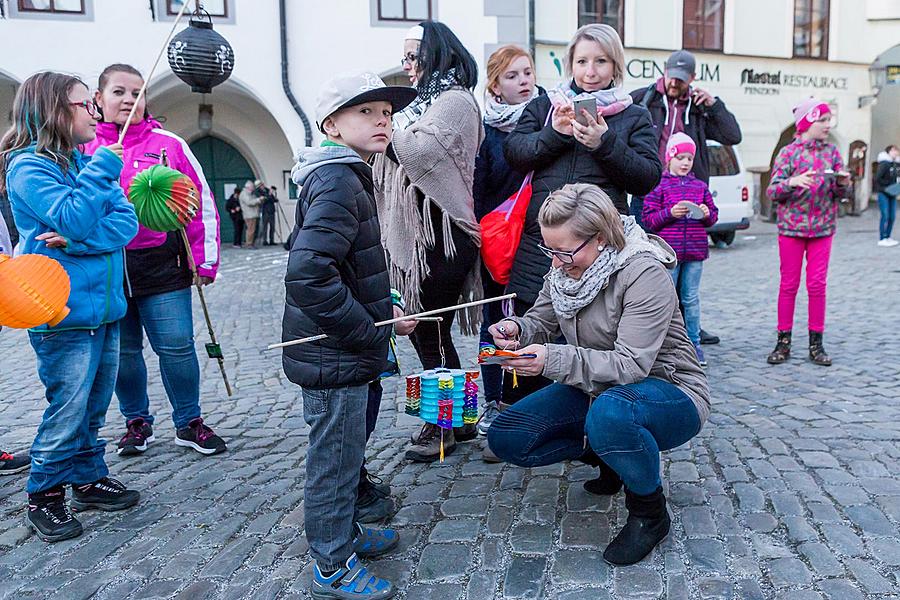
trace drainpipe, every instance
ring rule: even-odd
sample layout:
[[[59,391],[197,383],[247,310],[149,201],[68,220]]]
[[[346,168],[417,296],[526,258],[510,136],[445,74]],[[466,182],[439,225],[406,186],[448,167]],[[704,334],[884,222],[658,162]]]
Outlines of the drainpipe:
[[[289,75],[287,40],[286,11],[286,0],[279,0],[280,20],[281,61],[282,71],[282,84],[285,93],[294,110],[300,118],[303,124],[305,131],[305,146],[312,146],[313,136],[312,130],[309,119],[299,104],[291,89]]]
[[[528,0],[528,48],[534,60],[536,51],[535,44],[535,16],[536,12],[535,5],[535,0]]]

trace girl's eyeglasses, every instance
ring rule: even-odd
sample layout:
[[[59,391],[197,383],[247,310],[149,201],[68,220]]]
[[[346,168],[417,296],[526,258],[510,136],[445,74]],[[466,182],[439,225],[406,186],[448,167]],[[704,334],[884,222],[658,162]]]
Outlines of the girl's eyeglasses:
[[[589,238],[574,250],[570,251],[560,251],[551,249],[541,244],[537,244],[538,248],[542,251],[543,254],[549,258],[556,258],[564,264],[573,264],[575,255],[587,245],[594,238]]]
[[[411,65],[417,61],[417,55],[412,53],[408,53],[401,59],[400,63],[401,67],[407,64]]]
[[[98,117],[99,113],[98,109],[95,103],[91,100],[87,100],[79,102],[70,102],[69,104],[72,106],[79,106],[84,108],[91,117]]]

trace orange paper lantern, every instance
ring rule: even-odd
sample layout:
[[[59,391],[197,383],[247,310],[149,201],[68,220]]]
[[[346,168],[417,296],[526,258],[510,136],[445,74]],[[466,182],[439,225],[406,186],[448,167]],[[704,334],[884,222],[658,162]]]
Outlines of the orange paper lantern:
[[[11,258],[0,253],[0,325],[15,328],[31,328],[46,324],[57,326],[71,311],[66,305],[70,292],[70,280],[64,269],[57,261],[43,255],[29,254]]]

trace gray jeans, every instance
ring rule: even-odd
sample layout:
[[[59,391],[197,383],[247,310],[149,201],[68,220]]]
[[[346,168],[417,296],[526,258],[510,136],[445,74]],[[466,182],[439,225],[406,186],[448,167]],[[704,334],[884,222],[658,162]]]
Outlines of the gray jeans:
[[[306,460],[306,481],[304,493],[305,527],[311,555],[324,572],[341,568],[353,552],[352,545],[355,507],[360,470],[364,459],[366,439],[366,411],[368,396],[368,385],[319,390],[303,389],[304,420],[310,425],[309,444]]]

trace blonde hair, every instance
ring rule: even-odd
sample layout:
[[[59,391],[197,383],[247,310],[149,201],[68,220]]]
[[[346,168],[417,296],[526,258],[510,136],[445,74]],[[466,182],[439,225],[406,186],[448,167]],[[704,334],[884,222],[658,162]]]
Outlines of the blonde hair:
[[[501,77],[515,59],[524,56],[528,59],[533,72],[534,70],[534,63],[530,53],[518,46],[513,44],[509,44],[499,48],[490,55],[486,67],[486,72],[485,95],[494,95],[492,88],[498,85]]]
[[[620,86],[624,83],[625,63],[624,50],[621,39],[614,28],[606,24],[595,24],[584,25],[576,31],[567,48],[565,66],[566,75],[572,77],[575,46],[582,41],[590,41],[597,42],[603,51],[614,64],[613,86]]]
[[[586,239],[597,237],[620,251],[625,247],[626,241],[621,217],[607,193],[594,184],[568,184],[551,194],[544,202],[539,212],[538,220],[541,227],[552,228],[567,225],[575,236]]]

